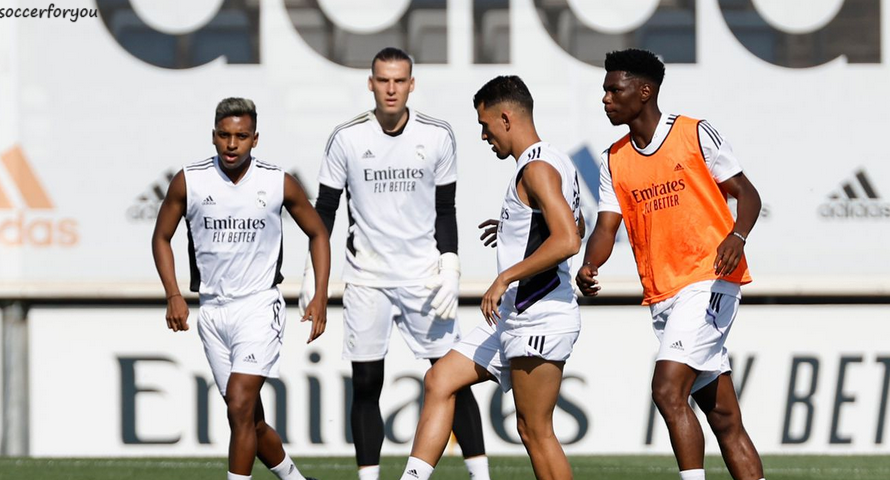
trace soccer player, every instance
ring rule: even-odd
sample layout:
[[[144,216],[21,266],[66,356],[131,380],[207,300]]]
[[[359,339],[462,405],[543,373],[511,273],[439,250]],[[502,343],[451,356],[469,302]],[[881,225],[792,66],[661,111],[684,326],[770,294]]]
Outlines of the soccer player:
[[[255,158],[250,154],[258,142],[256,109],[252,101],[240,98],[226,98],[217,105],[212,139],[218,155],[186,166],[173,178],[159,212],[152,240],[153,256],[167,296],[166,326],[175,332],[188,330],[189,309],[180,292],[176,281],[171,240],[183,216],[188,229],[191,290],[199,292],[198,332],[218,388],[226,403],[230,430],[228,480],[250,479],[253,463],[257,457],[281,480],[304,480],[303,476],[285,452],[280,437],[265,421],[260,392],[266,378],[277,378],[286,319],[284,302],[277,286],[283,279],[280,272],[283,240],[281,210],[286,209],[309,239],[318,293],[306,307],[303,320],[313,323],[307,344],[323,333],[326,325],[326,296],[330,265],[330,250],[328,232],[297,181],[278,167]]]
[[[704,441],[700,425],[687,400],[690,394],[701,408],[715,434],[729,472],[736,480],[754,480],[763,478],[762,462],[742,423],[740,410],[732,380],[725,342],[740,304],[740,285],[751,281],[744,253],[745,242],[758,217],[762,205],[758,192],[746,177],[727,140],[707,121],[660,113],[657,101],[665,70],[662,62],[652,52],[630,49],[606,55],[603,106],[612,125],[627,125],[630,131],[602,154],[599,214],[576,280],[583,295],[594,296],[599,292],[598,269],[611,255],[617,230],[623,219],[634,253],[644,293],[643,305],[649,305],[653,320],[653,328],[660,343],[652,381],[652,398],[664,419],[683,480],[703,480]],[[734,220],[726,201],[727,194],[737,199],[737,216]]]
[[[343,189],[348,191],[349,226],[346,248],[343,357],[351,362],[353,391],[351,421],[359,480],[377,480],[384,429],[379,403],[384,377],[384,359],[394,323],[417,358],[426,358],[435,364],[461,336],[456,320],[459,274],[455,197],[457,176],[455,139],[449,124],[407,107],[408,98],[415,86],[410,56],[398,48],[384,48],[372,60],[368,88],[373,93],[376,107],[335,128],[327,143],[319,177],[319,191],[316,208],[330,233]],[[489,476],[483,441],[481,417],[471,389],[459,391],[453,428],[472,479],[487,480]],[[303,285],[313,286],[307,276]]]
[[[579,223],[581,219],[579,185],[573,164],[567,156],[539,138],[533,120],[533,99],[525,84],[517,76],[499,76],[485,84],[473,98],[483,136],[500,160],[512,156],[517,167],[509,183],[496,231],[498,276],[482,298],[481,310],[489,325],[496,325],[497,331],[485,326],[478,327],[427,372],[425,380],[425,399],[411,454],[401,480],[428,480],[446,445],[457,391],[467,386],[490,379],[498,381],[504,392],[513,390],[519,434],[530,458],[537,479],[572,479],[572,470],[553,431],[552,417],[561,384],[563,369],[580,331],[580,316],[570,277],[570,258],[580,250]]]

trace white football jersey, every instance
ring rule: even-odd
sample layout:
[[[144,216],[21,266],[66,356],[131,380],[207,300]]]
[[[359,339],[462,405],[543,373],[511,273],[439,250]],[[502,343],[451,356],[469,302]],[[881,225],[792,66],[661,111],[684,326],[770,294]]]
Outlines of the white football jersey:
[[[386,287],[422,284],[437,273],[438,252],[435,239],[435,186],[453,183],[457,179],[455,139],[449,124],[410,109],[409,117],[403,131],[394,137],[385,133],[371,110],[335,128],[328,141],[319,175],[319,183],[335,189],[346,189],[349,221],[343,281],[360,285]]]
[[[191,290],[200,292],[202,301],[213,299],[221,300],[242,297],[273,288],[283,280],[280,271],[282,259],[282,224],[281,213],[283,201],[284,173],[279,167],[252,158],[244,177],[236,185],[224,174],[217,156],[203,161],[187,165],[183,168],[187,191],[187,206],[185,215],[189,238],[189,256],[191,271]]]
[[[516,171],[509,184],[501,211],[497,237],[497,265],[500,273],[528,257],[551,235],[541,211],[524,204],[518,196],[517,187],[525,166],[531,161],[544,161],[556,169],[562,180],[562,193],[573,213],[576,225],[580,217],[580,191],[576,171],[572,162],[566,155],[547,143],[539,142],[526,149],[517,161]],[[570,276],[571,258],[547,270],[525,279],[511,283],[502,298],[500,309],[501,319],[498,327],[514,335],[571,333],[580,330],[580,318]]]

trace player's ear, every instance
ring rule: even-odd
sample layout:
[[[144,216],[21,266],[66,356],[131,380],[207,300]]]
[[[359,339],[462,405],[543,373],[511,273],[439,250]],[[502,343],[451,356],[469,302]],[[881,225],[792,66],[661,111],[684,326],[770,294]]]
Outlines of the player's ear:
[[[252,148],[254,148],[257,146],[259,138],[259,132],[255,132],[252,144]]]
[[[415,80],[413,76],[410,78],[409,85],[409,93],[413,92],[415,87]]]
[[[369,91],[373,92],[373,75],[369,75],[368,80],[368,89]]]
[[[506,110],[501,110],[500,116],[500,120],[502,123],[506,131],[510,131],[510,124],[511,120],[510,117],[510,113]]]
[[[652,84],[648,82],[641,82],[640,87],[639,85],[640,97],[641,101],[644,103],[648,102],[654,95],[654,90]]]
[[[216,130],[214,128],[211,133],[211,143],[213,144],[215,141],[216,134]]]

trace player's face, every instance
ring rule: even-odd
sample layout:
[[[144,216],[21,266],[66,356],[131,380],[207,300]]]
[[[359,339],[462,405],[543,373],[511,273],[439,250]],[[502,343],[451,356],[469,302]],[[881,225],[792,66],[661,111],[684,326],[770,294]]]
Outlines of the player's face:
[[[400,116],[405,110],[409,95],[414,89],[414,80],[411,74],[411,66],[409,62],[404,60],[393,60],[389,61],[378,61],[374,63],[372,74],[369,78],[368,83],[369,90],[373,92],[375,99],[377,111],[387,115]]]
[[[499,159],[504,159],[510,156],[510,148],[508,144],[507,131],[501,114],[501,110],[497,108],[486,108],[485,104],[480,104],[477,108],[477,114],[478,122],[482,128],[481,139],[487,142],[491,145],[493,151]]]
[[[255,130],[252,119],[247,115],[233,116],[224,118],[218,122],[213,132],[213,143],[217,151],[222,167],[232,170],[242,167],[250,157],[251,150],[258,144],[258,134]]]
[[[614,125],[628,124],[639,115],[643,107],[640,89],[641,82],[639,78],[625,76],[624,72],[619,71],[607,72],[603,85],[604,95],[602,100],[605,112],[610,121]]]

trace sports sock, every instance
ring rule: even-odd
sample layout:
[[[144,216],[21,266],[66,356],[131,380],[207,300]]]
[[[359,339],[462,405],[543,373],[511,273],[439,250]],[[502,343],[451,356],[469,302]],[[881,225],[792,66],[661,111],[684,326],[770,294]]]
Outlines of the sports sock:
[[[469,478],[473,480],[490,480],[488,458],[484,455],[465,459],[465,463],[469,474]]]
[[[305,480],[305,477],[301,474],[299,470],[288,455],[285,455],[285,457],[279,465],[270,469],[271,472],[276,475],[276,477],[282,480]]]
[[[409,457],[405,470],[400,480],[429,480],[434,470],[432,466],[422,460],[415,457]]]
[[[366,466],[359,468],[358,472],[358,476],[359,480],[379,480],[380,468],[378,464],[373,466]]]
[[[679,472],[681,480],[705,480],[705,469],[690,469],[692,470],[687,470]]]
[[[227,472],[227,480],[251,480],[252,478],[253,477],[249,475],[247,476],[231,473],[232,472]]]

